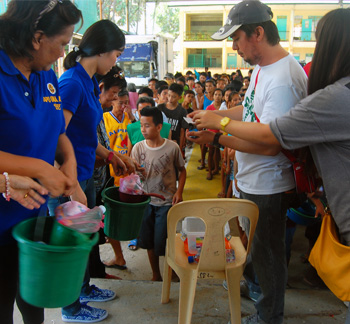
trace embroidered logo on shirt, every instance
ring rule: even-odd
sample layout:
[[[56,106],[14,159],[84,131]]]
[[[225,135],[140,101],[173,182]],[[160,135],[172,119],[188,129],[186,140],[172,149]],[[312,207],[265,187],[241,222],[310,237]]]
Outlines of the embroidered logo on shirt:
[[[56,89],[52,83],[48,83],[47,86],[47,88],[51,94],[55,94],[56,93]]]

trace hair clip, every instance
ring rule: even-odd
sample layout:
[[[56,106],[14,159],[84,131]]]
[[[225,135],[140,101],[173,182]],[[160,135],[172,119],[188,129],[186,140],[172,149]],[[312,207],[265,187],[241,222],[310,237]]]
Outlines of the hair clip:
[[[125,78],[125,74],[124,71],[120,70],[122,71],[120,71],[112,76],[115,78]]]

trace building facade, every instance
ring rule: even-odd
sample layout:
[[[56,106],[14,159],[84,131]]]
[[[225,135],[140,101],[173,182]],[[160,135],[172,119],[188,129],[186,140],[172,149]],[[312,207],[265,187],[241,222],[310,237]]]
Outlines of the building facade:
[[[223,25],[226,20],[232,5],[198,6],[186,6],[180,7],[180,59],[183,72],[195,69],[202,71],[205,67],[209,67],[212,73],[231,73],[237,69],[246,70],[250,68],[249,64],[244,61],[232,48],[232,39],[229,38],[223,41],[213,41],[210,36],[218,30]],[[316,3],[312,4],[271,4],[264,2],[272,8],[274,16],[273,19],[278,28],[282,46],[296,58],[300,63],[304,64],[311,61],[316,43],[315,38],[315,32],[318,21],[328,12],[341,6],[337,4]]]

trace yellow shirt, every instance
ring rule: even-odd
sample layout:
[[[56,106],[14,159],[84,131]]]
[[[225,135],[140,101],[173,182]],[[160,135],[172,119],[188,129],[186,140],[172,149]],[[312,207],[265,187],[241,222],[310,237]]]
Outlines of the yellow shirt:
[[[121,154],[126,155],[127,153],[127,146],[128,140],[127,129],[127,125],[130,124],[130,120],[128,116],[124,111],[123,115],[122,120],[118,120],[112,112],[105,112],[103,116],[108,137],[110,142],[111,149]],[[119,186],[119,179],[125,176],[118,177],[115,174],[113,169],[110,165],[110,173],[114,178],[114,182],[115,186]]]

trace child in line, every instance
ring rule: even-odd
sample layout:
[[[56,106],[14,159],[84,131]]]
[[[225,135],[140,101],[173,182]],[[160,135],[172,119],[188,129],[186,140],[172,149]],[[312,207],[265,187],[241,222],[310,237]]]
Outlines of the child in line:
[[[230,109],[240,104],[241,104],[241,98],[238,92],[234,91],[230,93],[228,100],[228,109]]]
[[[131,156],[141,165],[145,167],[143,187],[146,191],[160,194],[165,197],[165,202],[158,198],[152,197],[150,203],[147,207],[142,222],[138,243],[141,248],[147,249],[149,259],[152,270],[152,281],[161,281],[162,279],[159,267],[159,256],[164,256],[166,243],[167,231],[167,214],[171,206],[182,201],[182,195],[186,179],[186,172],[185,165],[179,146],[172,141],[162,138],[160,134],[163,121],[161,111],[150,107],[146,107],[141,110],[141,130],[145,140],[138,143],[132,149]],[[177,171],[179,172],[178,181],[178,187],[176,187],[176,175]]]
[[[205,87],[200,82],[196,82],[194,87],[195,91],[195,100],[193,104],[193,110],[203,110],[204,100],[204,95]]]
[[[186,110],[187,114],[193,112],[192,106],[194,101],[195,101],[195,95],[194,91],[190,90],[186,90],[184,93],[184,101],[182,103],[182,107]]]
[[[205,82],[205,91],[203,103],[203,110],[206,110],[208,106],[209,106],[213,103],[214,99],[214,95],[215,85],[216,85],[215,80],[211,79]],[[200,158],[201,165],[196,169],[201,170],[205,168],[205,159],[207,151],[207,145],[202,144],[200,145],[201,149],[201,160]]]
[[[157,108],[161,111],[168,117],[168,121],[171,125],[172,136],[172,140],[176,142],[180,146],[181,150],[184,146],[185,140],[185,128],[188,126],[183,117],[187,116],[186,110],[179,104],[179,100],[180,100],[183,92],[183,88],[180,84],[174,83],[170,85],[168,93],[168,103],[158,105]]]
[[[221,157],[220,150],[212,145],[208,145],[209,149],[208,160],[208,169],[207,180],[212,180],[213,176],[214,175],[219,173],[219,165]],[[214,90],[214,94],[213,98],[214,98],[213,104],[208,106],[206,110],[214,110],[212,111],[218,110],[221,106],[223,95],[223,91],[218,88]],[[210,129],[210,131],[211,131],[216,133],[220,131]]]
[[[157,92],[158,94],[157,102],[156,100],[157,105],[164,104],[166,104],[168,101],[168,85],[162,85],[158,88]]]

